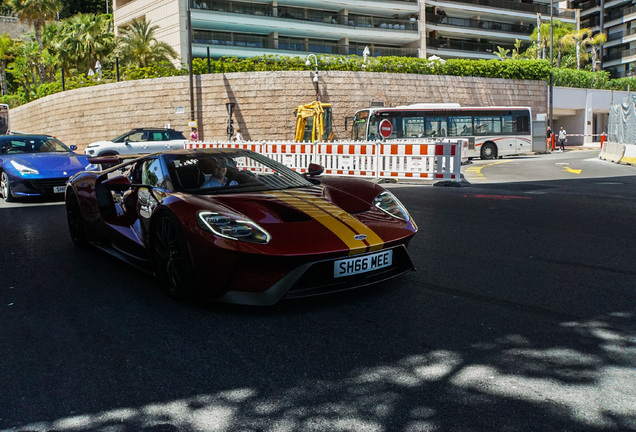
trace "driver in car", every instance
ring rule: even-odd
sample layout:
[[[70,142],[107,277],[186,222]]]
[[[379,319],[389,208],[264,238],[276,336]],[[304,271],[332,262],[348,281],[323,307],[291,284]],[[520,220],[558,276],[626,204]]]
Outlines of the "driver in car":
[[[238,185],[238,182],[234,180],[229,180],[226,176],[228,167],[230,166],[225,159],[210,158],[208,159],[204,159],[200,161],[200,166],[205,165],[205,170],[208,174],[205,174],[206,181],[201,186],[201,188],[210,188],[226,186],[234,186]]]

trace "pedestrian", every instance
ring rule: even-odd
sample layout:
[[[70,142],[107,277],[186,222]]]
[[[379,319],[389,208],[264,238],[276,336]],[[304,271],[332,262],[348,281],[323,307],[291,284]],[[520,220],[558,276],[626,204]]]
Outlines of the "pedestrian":
[[[197,128],[192,128],[192,131],[190,135],[190,140],[194,141],[198,140],[198,137]]]
[[[560,150],[558,151],[563,152],[564,150],[564,146],[567,141],[567,133],[564,129],[563,126],[561,126],[558,134],[558,138],[560,147]]]
[[[553,132],[550,126],[547,126],[547,152],[550,152],[553,148]]]
[[[238,128],[236,134],[234,138],[235,141],[243,141],[243,138],[242,133],[240,128]]]

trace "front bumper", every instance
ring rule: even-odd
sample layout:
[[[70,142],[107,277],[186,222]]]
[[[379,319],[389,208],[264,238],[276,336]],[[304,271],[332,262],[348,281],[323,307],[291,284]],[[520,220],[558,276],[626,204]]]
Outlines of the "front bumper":
[[[236,291],[232,290],[227,292],[217,299],[217,301],[237,304],[266,306],[275,304],[282,299],[300,298],[355,289],[385,281],[394,278],[415,269],[404,245],[400,245],[389,249],[393,251],[393,260],[390,266],[362,273],[337,278],[333,275],[335,262],[342,259],[341,257],[312,262],[298,266],[277,282],[266,290],[257,292]],[[372,255],[377,251],[355,256],[360,257]]]

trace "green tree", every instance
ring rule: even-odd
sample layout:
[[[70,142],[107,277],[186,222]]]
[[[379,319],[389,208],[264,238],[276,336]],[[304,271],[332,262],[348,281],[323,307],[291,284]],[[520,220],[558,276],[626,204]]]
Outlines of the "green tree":
[[[582,51],[590,43],[592,35],[592,31],[588,28],[584,28],[576,32],[572,36],[575,41],[576,47],[576,61],[577,69],[580,69],[581,65]]]
[[[0,87],[3,95],[8,95],[8,90],[7,75],[6,71],[8,63],[9,63],[15,59],[14,50],[15,45],[14,41],[6,32],[0,36]]]
[[[39,46],[35,41],[21,43],[19,54],[7,67],[7,72],[11,74],[16,82],[20,85],[24,92],[26,101],[32,100],[35,95],[35,89],[38,84],[38,67],[41,57]]]
[[[112,13],[112,0],[62,0],[63,7],[60,13],[60,19],[68,18],[78,13],[90,14],[94,14],[98,15],[106,13]]]
[[[119,42],[119,55],[120,59],[124,65],[133,66],[143,68],[158,63],[169,65],[172,59],[177,59],[178,55],[174,49],[168,44],[164,42],[159,42],[154,35],[159,26],[152,26],[144,20],[133,20],[129,27],[121,30],[121,36]]]
[[[35,38],[40,50],[44,49],[42,41],[42,33],[47,21],[57,18],[57,14],[62,8],[61,0],[8,0],[8,4],[12,7],[21,21],[30,23],[34,27]],[[40,80],[44,81],[44,67],[40,65],[39,70]]]
[[[47,46],[59,54],[61,65],[67,74],[75,69],[81,73],[86,74],[90,68],[94,68],[97,61],[103,64],[104,59],[114,51],[116,43],[112,27],[111,15],[102,14],[98,15],[92,14],[77,14],[60,23],[46,35]]]

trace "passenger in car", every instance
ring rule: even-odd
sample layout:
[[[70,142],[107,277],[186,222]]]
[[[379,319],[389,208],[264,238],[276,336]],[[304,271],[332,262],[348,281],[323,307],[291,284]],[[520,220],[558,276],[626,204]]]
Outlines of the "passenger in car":
[[[205,175],[206,181],[201,186],[202,189],[226,186],[234,186],[239,185],[237,181],[228,179],[226,176],[229,164],[225,160],[214,158],[200,159],[200,166]]]

